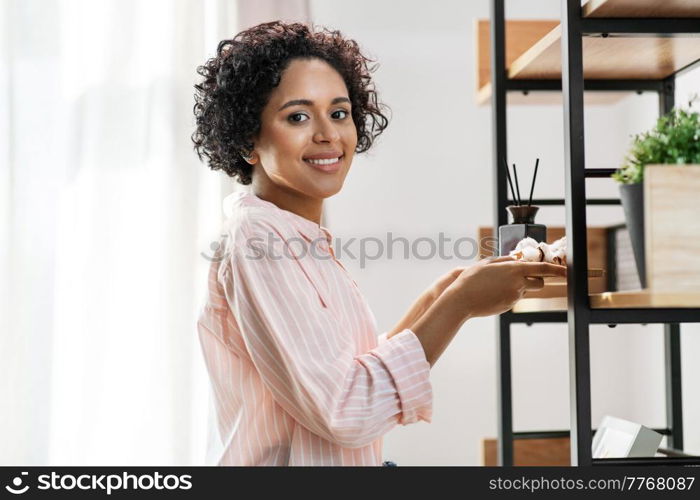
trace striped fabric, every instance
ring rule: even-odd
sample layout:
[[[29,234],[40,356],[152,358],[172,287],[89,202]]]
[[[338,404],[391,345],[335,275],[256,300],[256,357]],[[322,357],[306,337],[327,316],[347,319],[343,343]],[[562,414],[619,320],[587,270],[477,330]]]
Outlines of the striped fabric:
[[[380,466],[382,462],[382,436],[399,423],[405,425],[422,420],[430,422],[432,411],[432,387],[429,379],[430,367],[418,338],[409,328],[387,339],[385,333],[378,337],[375,318],[355,281],[336,258],[328,229],[249,193],[237,192],[224,199],[224,210],[227,217],[217,256],[210,265],[208,295],[197,324],[199,337],[211,385],[215,416],[209,446],[209,463],[223,465],[319,465]]]

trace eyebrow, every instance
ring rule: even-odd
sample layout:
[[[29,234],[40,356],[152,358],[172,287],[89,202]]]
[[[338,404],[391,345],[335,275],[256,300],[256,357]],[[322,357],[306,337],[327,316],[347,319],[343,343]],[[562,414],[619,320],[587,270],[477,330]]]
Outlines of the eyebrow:
[[[305,99],[294,99],[296,100],[291,100],[286,103],[278,109],[278,112],[288,107],[296,105],[305,105],[309,106],[313,105],[313,101]],[[346,97],[337,97],[332,100],[331,104],[333,105],[338,103],[343,102],[351,103],[350,99]]]

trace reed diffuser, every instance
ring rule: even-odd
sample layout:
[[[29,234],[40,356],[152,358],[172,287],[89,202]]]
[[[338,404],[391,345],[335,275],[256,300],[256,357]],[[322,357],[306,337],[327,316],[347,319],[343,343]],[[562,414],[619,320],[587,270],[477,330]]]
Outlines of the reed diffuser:
[[[546,242],[546,226],[535,223],[535,216],[540,207],[531,205],[539,162],[539,157],[536,161],[528,202],[526,205],[521,202],[516,164],[513,164],[513,178],[515,181],[515,190],[514,188],[508,165],[505,159],[504,160],[508,182],[515,205],[510,205],[506,208],[511,214],[513,221],[509,224],[498,227],[498,239],[499,255],[508,255],[516,246],[518,242],[527,237],[533,238],[536,242]]]

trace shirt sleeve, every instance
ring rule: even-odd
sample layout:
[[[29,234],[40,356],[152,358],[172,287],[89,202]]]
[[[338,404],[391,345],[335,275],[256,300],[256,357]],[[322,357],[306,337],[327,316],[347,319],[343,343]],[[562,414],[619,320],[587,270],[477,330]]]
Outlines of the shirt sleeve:
[[[366,353],[355,355],[355,340],[341,329],[336,318],[326,306],[301,264],[303,257],[295,257],[286,239],[272,226],[255,220],[242,225],[241,238],[234,242],[228,263],[221,278],[227,301],[236,320],[251,360],[277,403],[302,425],[323,438],[349,448],[365,446],[385,434],[398,423],[405,425],[422,420],[430,422],[432,414],[432,389],[429,377],[430,368],[420,341],[410,329],[406,329]],[[264,249],[259,245],[254,251],[249,242],[254,240],[266,242]]]

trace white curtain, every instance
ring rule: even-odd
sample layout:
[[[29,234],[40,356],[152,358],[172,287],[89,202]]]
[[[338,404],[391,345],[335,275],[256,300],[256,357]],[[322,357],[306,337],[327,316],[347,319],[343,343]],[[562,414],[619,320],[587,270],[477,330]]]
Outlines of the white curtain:
[[[204,300],[211,242],[216,240],[222,219],[221,199],[236,187],[228,177],[201,164],[192,149],[195,67],[214,55],[217,42],[256,22],[294,16],[306,18],[305,2],[205,0],[0,0],[0,465],[195,465],[204,463],[209,413],[209,385],[196,334],[196,317]]]
[[[195,330],[196,316],[204,298],[210,241],[216,240],[221,220],[221,199],[234,188],[227,176],[207,170],[191,149],[193,90],[196,67],[214,54],[218,41],[238,32],[237,2],[222,0],[0,0],[0,465],[184,465],[204,462],[208,397],[208,383]]]

